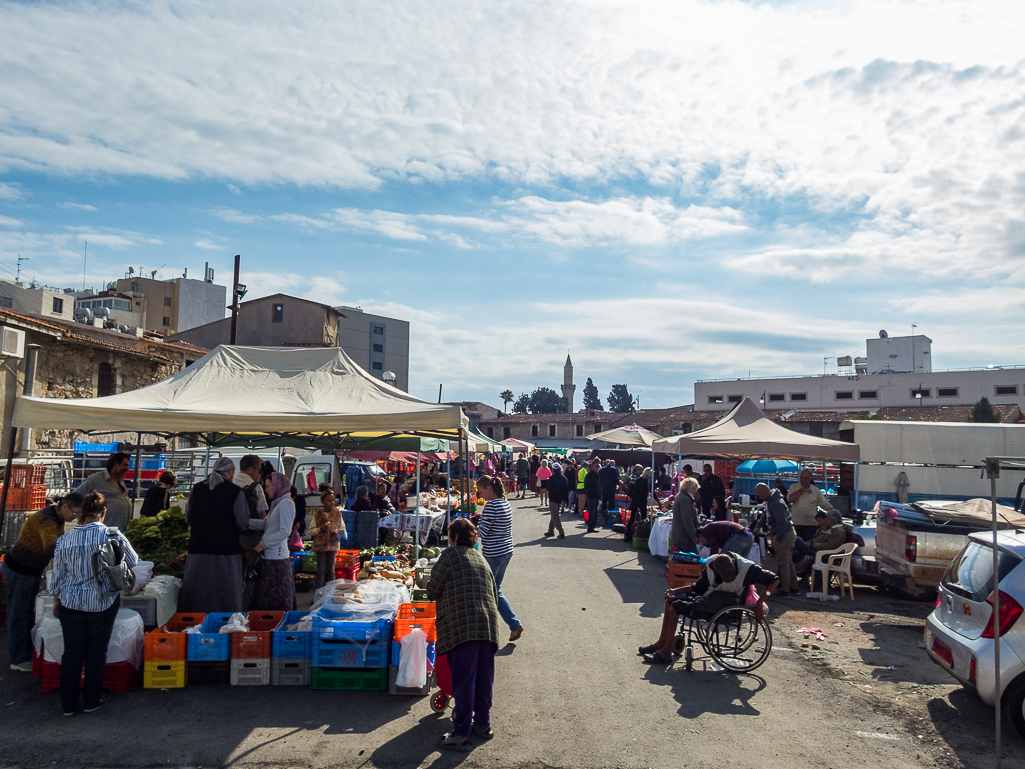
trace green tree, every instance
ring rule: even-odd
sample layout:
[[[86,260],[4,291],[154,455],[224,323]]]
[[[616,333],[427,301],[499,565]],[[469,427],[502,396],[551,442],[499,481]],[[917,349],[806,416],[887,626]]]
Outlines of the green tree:
[[[989,401],[987,397],[984,396],[973,406],[969,421],[976,423],[998,423],[1001,421],[1000,416]]]
[[[559,399],[559,395],[552,389],[545,387],[538,387],[531,395],[529,401],[529,409],[532,414],[547,414],[558,413]]]
[[[507,389],[500,392],[500,397],[504,403],[504,407],[503,411],[507,411],[508,405],[511,402],[515,399],[515,397],[512,391]]]
[[[563,396],[559,397],[557,409],[557,413],[569,413],[569,399]]]
[[[626,384],[614,384],[607,399],[609,410],[615,413],[632,413],[636,410],[636,406],[634,398],[629,392]]]
[[[597,388],[589,376],[586,382],[583,392],[583,400],[584,408],[588,410],[605,410],[599,396]]]
[[[524,414],[528,413],[530,405],[530,396],[523,392],[516,400],[513,407],[513,413],[518,414]]]

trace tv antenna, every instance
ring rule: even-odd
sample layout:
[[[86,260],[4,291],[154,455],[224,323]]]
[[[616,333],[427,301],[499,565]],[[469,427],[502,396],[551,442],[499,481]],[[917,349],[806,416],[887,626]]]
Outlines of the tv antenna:
[[[28,261],[31,259],[27,257],[23,257],[19,254],[17,258],[17,265],[16,282],[20,282],[20,275],[21,265],[23,261]]]
[[[87,249],[88,243],[87,238],[84,243],[83,270],[83,280],[82,289],[84,293],[86,286],[86,280],[87,258]]]

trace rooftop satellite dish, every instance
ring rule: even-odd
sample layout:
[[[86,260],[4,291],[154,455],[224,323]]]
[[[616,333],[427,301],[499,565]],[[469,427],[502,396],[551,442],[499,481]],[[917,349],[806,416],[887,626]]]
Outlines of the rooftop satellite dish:
[[[134,274],[134,268],[130,266],[128,269],[129,276],[130,275]]]
[[[888,333],[884,330],[880,330],[879,333],[879,337],[880,339],[884,339],[888,338]]]

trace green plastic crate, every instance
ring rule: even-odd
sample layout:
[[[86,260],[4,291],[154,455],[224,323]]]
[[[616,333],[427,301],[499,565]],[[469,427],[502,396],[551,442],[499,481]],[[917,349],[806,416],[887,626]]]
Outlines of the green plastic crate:
[[[411,592],[411,601],[415,603],[428,602],[427,593],[426,589],[414,588]]]
[[[387,667],[371,669],[334,668],[312,667],[310,683],[311,688],[317,690],[377,691],[387,691],[388,687],[389,672]]]

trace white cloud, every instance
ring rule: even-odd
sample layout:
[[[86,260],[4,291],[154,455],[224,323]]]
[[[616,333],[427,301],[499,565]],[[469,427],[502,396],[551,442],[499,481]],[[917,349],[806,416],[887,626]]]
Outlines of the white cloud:
[[[259,221],[260,217],[255,215],[248,215],[234,209],[220,209],[210,211],[211,214],[229,222],[241,224],[248,224]]]
[[[223,250],[224,246],[222,246],[212,243],[206,239],[201,239],[194,242],[194,246],[202,249],[211,250]]]
[[[60,208],[88,211],[98,211],[97,207],[87,204],[82,204],[71,202],[64,202],[60,204]]]
[[[230,192],[235,195],[241,195],[242,193],[240,188],[233,184],[228,184],[227,187]]]
[[[0,215],[0,226],[14,228],[18,227],[22,227],[25,223],[20,220],[5,216]]]
[[[11,184],[0,182],[0,200],[16,200],[22,198],[22,193],[17,184]]]
[[[379,210],[367,211],[349,208],[341,208],[333,210],[331,217],[343,227],[359,231],[377,232],[391,239],[406,240],[427,240],[427,236],[422,233],[415,225],[410,223],[416,218],[408,215]]]

